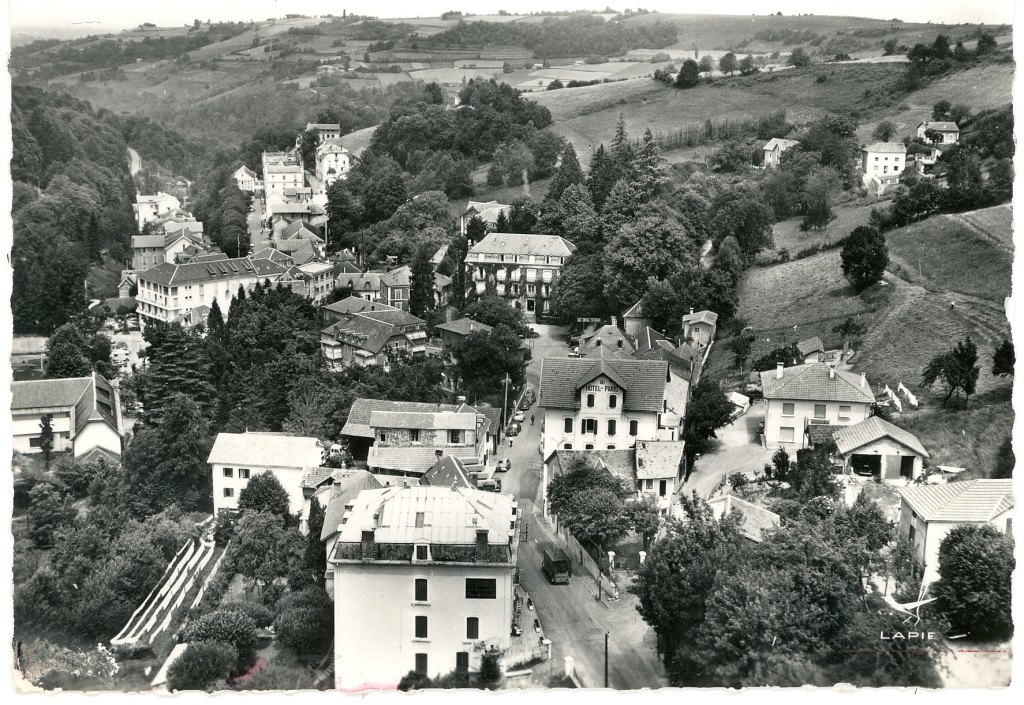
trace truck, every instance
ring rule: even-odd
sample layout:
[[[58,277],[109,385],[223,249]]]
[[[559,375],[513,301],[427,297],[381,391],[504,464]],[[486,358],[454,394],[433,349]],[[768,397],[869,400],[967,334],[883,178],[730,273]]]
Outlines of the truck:
[[[572,571],[571,561],[565,552],[560,549],[550,546],[543,549],[543,562],[542,569],[549,582],[553,584],[569,584]]]

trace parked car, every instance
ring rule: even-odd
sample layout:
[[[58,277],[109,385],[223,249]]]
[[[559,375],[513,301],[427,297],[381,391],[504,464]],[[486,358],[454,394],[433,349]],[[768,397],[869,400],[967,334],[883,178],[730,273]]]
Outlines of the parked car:
[[[510,423],[506,431],[506,436],[517,436],[521,428],[518,423]]]
[[[525,412],[521,410],[514,413],[513,420],[520,423],[525,420]]]
[[[511,468],[511,463],[510,459],[499,459],[496,466],[496,472],[508,472]]]
[[[513,623],[511,630],[512,636],[522,636],[523,631],[519,623]]]

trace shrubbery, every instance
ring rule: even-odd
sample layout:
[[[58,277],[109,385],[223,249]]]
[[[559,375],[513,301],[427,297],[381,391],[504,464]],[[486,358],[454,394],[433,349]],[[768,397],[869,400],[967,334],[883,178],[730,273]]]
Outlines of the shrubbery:
[[[274,613],[264,605],[252,602],[244,601],[234,601],[221,604],[218,609],[222,611],[233,611],[238,612],[251,618],[257,627],[262,628],[269,627],[274,621]]]
[[[217,641],[200,641],[190,644],[177,660],[173,662],[168,671],[168,688],[173,691],[188,690],[210,690],[227,679],[234,665],[238,660],[238,654],[235,648],[229,644]]]
[[[324,590],[317,588],[311,588],[297,592],[290,593],[281,598],[277,606],[279,613],[274,622],[275,635],[281,643],[298,651],[318,651],[324,649],[331,641],[334,629],[332,604]]]
[[[231,645],[238,654],[233,671],[241,671],[253,662],[255,655],[255,649],[257,642],[256,625],[253,619],[240,611],[219,609],[203,616],[185,626],[179,634],[179,641],[188,643],[204,641],[222,642]]]

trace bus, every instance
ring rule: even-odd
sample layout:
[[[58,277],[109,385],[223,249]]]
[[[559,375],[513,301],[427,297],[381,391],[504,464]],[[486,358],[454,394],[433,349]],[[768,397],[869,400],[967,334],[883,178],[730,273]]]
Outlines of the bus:
[[[543,549],[543,564],[542,569],[549,582],[553,584],[569,584],[572,572],[572,568],[570,559],[565,552],[560,549],[549,546]]]

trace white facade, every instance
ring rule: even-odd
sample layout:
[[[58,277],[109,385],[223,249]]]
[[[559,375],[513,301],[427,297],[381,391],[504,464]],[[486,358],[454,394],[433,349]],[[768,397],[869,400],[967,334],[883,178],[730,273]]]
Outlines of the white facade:
[[[227,509],[237,509],[239,494],[254,476],[267,472],[273,474],[288,493],[289,503],[289,513],[295,514],[301,512],[305,502],[301,485],[305,469],[301,467],[276,467],[262,466],[251,463],[244,463],[245,467],[238,463],[228,464],[216,463],[211,465],[213,487],[214,513]],[[321,463],[318,459],[314,464],[307,467],[315,467]]]
[[[657,440],[660,414],[652,412],[623,411],[624,391],[604,375],[582,388],[583,401],[580,409],[544,408],[543,441],[542,449],[545,454],[562,449],[591,450],[614,449],[627,449],[633,446],[637,440]]]
[[[316,174],[325,189],[331,186],[335,181],[347,179],[348,173],[351,166],[351,155],[348,150],[338,143],[333,141],[325,141],[316,149]]]
[[[906,147],[900,143],[876,143],[862,149],[862,170],[865,175],[876,178],[882,183],[894,183],[898,181],[906,165]]]
[[[161,216],[169,211],[181,208],[181,202],[175,197],[167,193],[159,192],[154,195],[137,195],[135,208],[138,227],[141,232],[145,224],[156,220]]]
[[[826,423],[836,426],[849,426],[866,420],[870,415],[870,404],[865,402],[810,401],[804,400],[766,399],[765,441],[768,448],[776,448],[797,449],[806,447],[806,428],[812,423]]]
[[[250,193],[255,191],[257,186],[257,181],[256,174],[247,167],[243,165],[233,173],[233,177],[239,189]]]

